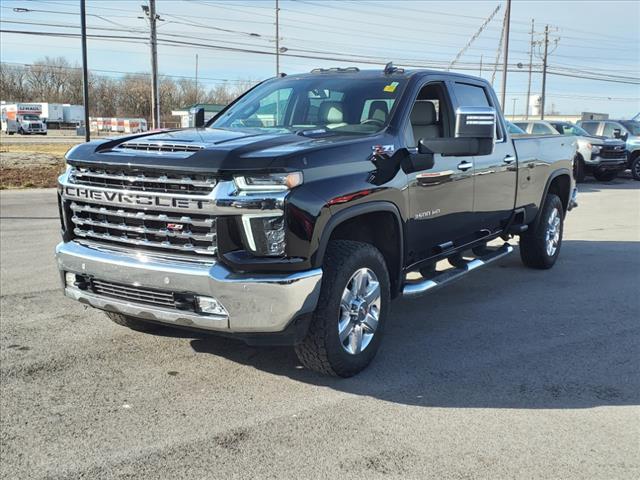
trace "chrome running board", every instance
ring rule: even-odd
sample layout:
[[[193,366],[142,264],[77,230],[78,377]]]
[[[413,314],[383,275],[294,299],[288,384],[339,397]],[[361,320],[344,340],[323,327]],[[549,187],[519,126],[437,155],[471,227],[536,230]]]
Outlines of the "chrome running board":
[[[490,250],[485,254],[467,262],[464,266],[451,268],[438,273],[432,278],[415,281],[410,281],[406,282],[403,288],[403,297],[414,298],[429,293],[443,286],[453,282],[463,277],[472,271],[485,266],[509,254],[513,251],[513,247],[506,242],[504,245],[494,250]]]

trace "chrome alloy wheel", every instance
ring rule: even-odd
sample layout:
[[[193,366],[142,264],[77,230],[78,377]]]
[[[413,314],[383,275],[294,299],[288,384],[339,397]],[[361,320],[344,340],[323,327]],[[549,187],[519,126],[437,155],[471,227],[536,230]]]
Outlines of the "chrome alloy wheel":
[[[549,217],[548,222],[545,238],[546,252],[549,257],[553,257],[557,251],[560,240],[560,226],[561,222],[560,213],[558,209],[554,208],[551,213]]]
[[[339,340],[344,350],[348,353],[354,355],[358,354],[367,348],[374,336],[377,329],[381,305],[381,293],[379,281],[375,273],[370,268],[361,268],[352,275],[343,292],[340,307],[340,315],[338,325]]]

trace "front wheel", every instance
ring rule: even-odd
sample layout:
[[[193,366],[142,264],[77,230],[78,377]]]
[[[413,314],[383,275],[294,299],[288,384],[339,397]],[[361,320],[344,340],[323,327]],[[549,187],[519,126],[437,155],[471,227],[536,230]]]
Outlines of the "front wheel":
[[[376,354],[379,347],[390,300],[390,289],[389,276],[385,261],[380,251],[370,244],[352,241],[336,240],[329,243],[323,265],[324,272],[319,300],[306,336],[295,348],[299,359],[306,368],[332,376],[349,377],[358,373],[368,366]]]
[[[636,180],[640,181],[640,154],[639,154],[635,156],[635,157],[632,161],[630,166],[632,177]]]
[[[594,178],[599,181],[606,182],[610,181],[617,177],[618,173],[618,171],[614,170],[595,170],[593,173]]]
[[[540,217],[536,224],[531,225],[529,229],[520,235],[520,253],[521,259],[525,265],[531,268],[544,269],[549,269],[554,265],[558,257],[562,242],[564,211],[562,202],[558,196],[554,194],[548,194],[540,213]]]

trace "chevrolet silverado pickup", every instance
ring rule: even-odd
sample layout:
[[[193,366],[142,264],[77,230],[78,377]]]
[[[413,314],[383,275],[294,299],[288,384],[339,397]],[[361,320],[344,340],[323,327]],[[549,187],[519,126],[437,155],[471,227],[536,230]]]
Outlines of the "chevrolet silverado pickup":
[[[574,160],[573,176],[577,183],[584,182],[587,174],[593,175],[596,180],[605,182],[613,180],[618,174],[626,168],[627,162],[627,155],[624,142],[617,139],[609,139],[605,137],[598,137],[590,134],[578,126],[568,122],[556,121],[533,120],[531,121],[517,122],[517,125],[528,133],[537,134],[559,134],[576,137],[577,143],[577,151]]]
[[[169,325],[235,336],[250,344],[293,345],[303,366],[325,374],[349,377],[367,367],[379,348],[387,321],[391,321],[390,300],[399,297],[416,297],[434,291],[514,251],[508,239],[518,235],[521,260],[530,268],[552,268],[560,253],[565,215],[576,204],[572,165],[576,150],[574,139],[560,135],[511,137],[491,86],[484,79],[438,71],[407,71],[390,65],[378,71],[361,71],[356,68],[316,69],[312,73],[269,78],[238,98],[207,123],[197,120],[195,128],[138,134],[77,145],[66,154],[67,170],[59,179],[59,203],[63,241],[55,249],[65,296],[105,311],[114,322],[143,332]]]

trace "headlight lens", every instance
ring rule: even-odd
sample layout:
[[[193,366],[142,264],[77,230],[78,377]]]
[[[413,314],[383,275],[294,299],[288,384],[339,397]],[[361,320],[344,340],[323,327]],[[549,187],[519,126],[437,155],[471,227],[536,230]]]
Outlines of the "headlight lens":
[[[266,192],[275,192],[286,191],[296,187],[303,183],[303,177],[302,172],[292,172],[290,173],[285,173],[262,175],[257,175],[235,176],[234,181],[237,189],[241,191]]]
[[[601,146],[591,145],[591,150],[592,154],[599,154],[601,150]]]
[[[286,241],[285,243],[284,216],[263,216],[259,215],[243,215],[242,220],[248,249],[253,253],[260,256],[283,256],[285,253]]]

